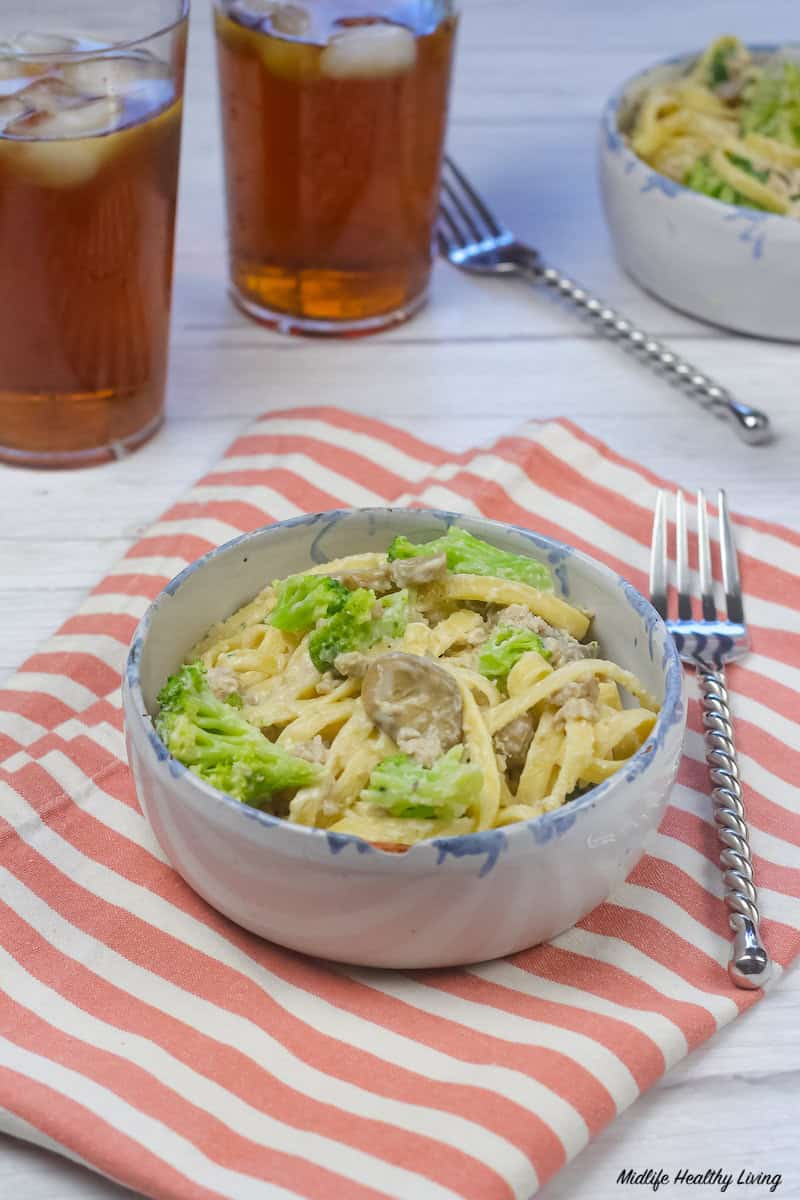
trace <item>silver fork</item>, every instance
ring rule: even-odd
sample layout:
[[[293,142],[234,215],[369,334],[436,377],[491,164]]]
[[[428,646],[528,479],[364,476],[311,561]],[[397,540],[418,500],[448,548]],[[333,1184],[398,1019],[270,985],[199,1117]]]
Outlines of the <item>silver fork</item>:
[[[682,660],[695,668],[701,691],[705,737],[705,755],[711,781],[714,817],[722,849],[720,854],[730,926],[734,934],[728,970],[732,980],[738,987],[752,989],[764,986],[770,974],[770,959],[760,939],[758,902],[724,669],[726,663],[740,659],[750,650],[735,546],[724,490],[718,494],[721,563],[727,619],[718,619],[714,596],[706,499],[701,489],[697,495],[698,572],[702,620],[694,619],[690,592],[686,513],[683,495],[679,491],[676,503],[676,560],[677,620],[668,620],[668,582],[669,578],[666,499],[664,491],[658,493],[654,518],[650,570],[651,602],[666,622]]]
[[[536,250],[517,239],[513,233],[499,222],[450,157],[446,157],[442,177],[437,235],[440,253],[456,267],[469,272],[486,275],[515,275],[532,282],[542,282],[555,290],[606,334],[619,340],[626,349],[635,351],[645,364],[680,387],[716,415],[730,421],[741,439],[752,445],[771,440],[772,432],[767,414],[737,400],[723,387],[561,272],[544,264]]]

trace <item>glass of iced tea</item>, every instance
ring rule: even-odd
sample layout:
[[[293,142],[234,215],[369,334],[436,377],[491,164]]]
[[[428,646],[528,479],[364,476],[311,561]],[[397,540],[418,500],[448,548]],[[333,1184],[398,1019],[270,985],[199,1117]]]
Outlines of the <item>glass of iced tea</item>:
[[[347,335],[371,333],[408,318],[425,300],[432,261],[432,246],[457,17],[449,0],[214,0],[226,167],[231,293],[236,303],[248,314],[286,332]]]
[[[154,433],[163,419],[188,0],[139,0],[133,5],[91,0],[2,0],[0,15],[0,459],[25,465],[66,467],[123,456]]]

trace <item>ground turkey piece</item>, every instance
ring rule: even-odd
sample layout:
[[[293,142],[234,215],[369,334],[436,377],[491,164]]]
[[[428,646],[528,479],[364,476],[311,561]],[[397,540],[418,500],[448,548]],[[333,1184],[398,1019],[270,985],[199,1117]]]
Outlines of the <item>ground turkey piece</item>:
[[[551,701],[558,709],[556,716],[556,722],[565,722],[569,720],[581,719],[593,721],[599,717],[598,700],[598,683],[596,678],[592,677],[587,680],[570,682],[552,695]]]
[[[216,697],[222,700],[227,700],[229,696],[239,691],[239,681],[234,671],[226,666],[214,666],[207,670],[207,681],[210,688]]]
[[[482,620],[481,624],[477,626],[468,633],[465,639],[466,644],[472,647],[476,647],[481,645],[486,641],[490,635],[485,621]]]
[[[398,748],[401,752],[409,755],[424,766],[430,767],[445,753],[439,732],[433,724],[428,728],[421,731],[411,727],[400,727],[395,738]]]
[[[549,660],[554,669],[571,662],[595,655],[597,651],[597,643],[582,644],[565,631],[559,630],[551,626],[540,617],[531,613],[524,605],[515,604],[498,611],[495,620],[495,627],[508,626],[530,630],[542,638],[544,649],[549,653]]]
[[[334,668],[339,675],[351,678],[363,678],[372,660],[366,655],[357,651],[339,653],[334,660]]]
[[[322,764],[326,761],[328,750],[320,735],[316,734],[311,740],[294,744],[289,747],[290,753],[296,757],[300,758],[315,764]]]
[[[319,695],[327,695],[341,685],[342,681],[341,677],[330,671],[324,673],[320,678],[315,685],[315,692]]]
[[[533,721],[530,715],[526,713],[514,719],[496,733],[493,738],[495,751],[503,758],[505,765],[504,769],[513,770],[520,769],[524,765],[529,747],[534,733]]]

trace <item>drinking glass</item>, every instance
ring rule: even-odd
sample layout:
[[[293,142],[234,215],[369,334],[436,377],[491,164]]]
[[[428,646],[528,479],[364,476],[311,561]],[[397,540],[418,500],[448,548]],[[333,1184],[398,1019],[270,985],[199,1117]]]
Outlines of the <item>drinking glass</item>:
[[[0,458],[19,464],[41,466],[79,465],[121,456],[151,437],[163,419],[186,38],[189,0],[137,0],[136,4],[111,4],[106,0],[2,0],[0,20]]]
[[[231,295],[247,314],[286,332],[340,335],[370,333],[407,318],[424,302],[429,276],[457,17],[451,0],[302,0],[302,4],[274,0],[214,0],[226,172]]]

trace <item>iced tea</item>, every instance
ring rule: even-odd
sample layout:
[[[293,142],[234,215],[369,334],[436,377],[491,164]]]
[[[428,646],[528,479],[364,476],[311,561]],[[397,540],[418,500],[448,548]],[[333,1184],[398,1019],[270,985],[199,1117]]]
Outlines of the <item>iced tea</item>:
[[[304,7],[265,0],[221,0],[215,12],[225,149],[232,296],[248,314],[289,331],[313,333],[366,333],[408,317],[424,299],[429,276],[456,21],[450,2],[435,0],[312,0]]]
[[[170,303],[173,238],[181,120],[182,46],[168,63],[145,49],[107,49],[99,42],[26,34],[0,51],[0,380],[0,458],[37,465],[65,465],[120,455],[146,439],[162,421]]]

